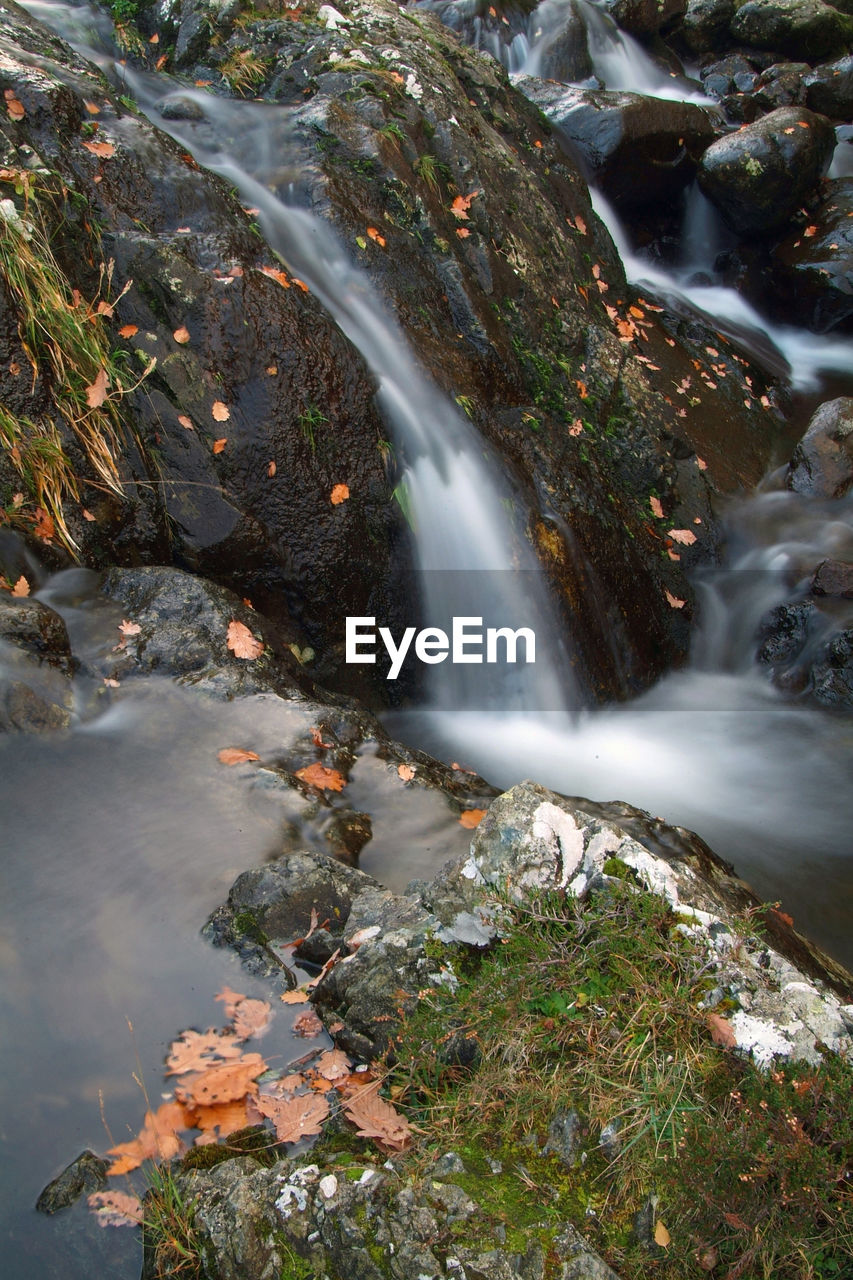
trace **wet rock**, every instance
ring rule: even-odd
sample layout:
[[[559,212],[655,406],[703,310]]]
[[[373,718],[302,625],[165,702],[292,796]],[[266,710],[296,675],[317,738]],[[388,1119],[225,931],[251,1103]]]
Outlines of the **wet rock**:
[[[185,120],[192,121],[205,119],[202,107],[193,98],[174,95],[162,101],[156,108],[164,120]]]
[[[67,728],[70,723],[70,711],[60,703],[47,698],[22,681],[10,680],[4,677],[0,682],[0,732],[51,733]]]
[[[816,332],[825,332],[838,326],[848,327],[853,313],[853,177],[829,181],[823,185],[820,199],[810,207],[806,220],[775,247],[771,255],[772,284],[779,313],[790,315],[792,305],[803,322]]]
[[[834,560],[823,560],[816,570],[811,585],[813,595],[847,599],[853,599],[853,564]]]
[[[836,61],[820,65],[804,78],[807,105],[811,110],[821,113],[834,120],[847,123],[853,115],[853,55],[849,54]]]
[[[828,169],[835,144],[834,130],[826,119],[802,108],[784,107],[772,112],[735,133],[719,139],[708,147],[701,159],[698,175],[701,188],[736,231],[749,235],[763,234],[781,229]]]
[[[786,480],[787,487],[795,492],[810,496],[825,498],[843,497],[853,485],[853,397],[841,397],[822,404],[814,414],[805,434],[794,450],[788,469]]]
[[[4,591],[0,596],[0,642],[15,647],[39,663],[43,663],[67,675],[71,675],[74,666],[65,622],[58,613],[42,602],[28,598],[12,598]]]
[[[544,112],[581,159],[585,167],[610,198],[620,207],[648,205],[672,196],[693,179],[699,158],[714,136],[714,126],[706,111],[692,103],[677,103],[637,94],[563,88],[557,85],[525,80],[519,86]]]
[[[665,30],[684,14],[687,7],[687,0],[642,0],[609,0],[606,7],[620,28],[635,35],[648,37]]]
[[[735,0],[689,0],[679,30],[679,35],[691,52],[695,54],[708,53],[725,48],[729,41],[729,23],[735,11]]]
[[[853,707],[853,628],[836,635],[827,645],[821,658],[814,662],[812,667],[813,697],[818,704],[830,710],[849,712]]]
[[[736,42],[789,55],[813,59],[827,56],[848,44],[853,36],[853,21],[834,7],[819,0],[749,0],[737,10],[730,24],[731,33]]]
[[[813,590],[812,598],[778,606],[763,620],[759,634],[758,661],[769,667],[774,684],[782,690],[833,711],[850,711],[853,707],[853,634],[849,609],[837,616],[837,608],[825,611],[817,606],[827,597]],[[847,575],[831,569],[827,574],[829,585],[841,587],[840,593],[826,602],[840,606],[846,598]]]
[[[810,69],[807,63],[786,62],[788,63],[775,63],[760,74],[752,91],[753,101],[762,114],[781,107],[805,104],[806,96],[804,78]]]
[[[85,1150],[40,1192],[36,1205],[37,1211],[50,1215],[68,1207],[84,1195],[88,1195],[104,1187],[107,1182],[108,1161],[96,1155],[91,1150]]]
[[[535,69],[537,75],[567,84],[585,80],[594,73],[589,51],[586,25],[577,4],[572,0],[567,5],[560,0],[547,0],[536,8],[537,21],[533,30],[534,35],[541,30],[550,30],[553,34],[538,45],[538,63]]]

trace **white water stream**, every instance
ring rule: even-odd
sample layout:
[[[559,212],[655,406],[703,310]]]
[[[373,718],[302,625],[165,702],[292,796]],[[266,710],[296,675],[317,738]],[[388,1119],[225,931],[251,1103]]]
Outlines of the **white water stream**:
[[[264,234],[331,312],[378,377],[380,403],[405,463],[425,589],[424,609],[438,620],[460,609],[448,590],[466,576],[471,588],[463,612],[491,616],[485,595],[498,591],[493,614],[521,609],[548,637],[532,675],[490,691],[490,705],[462,712],[463,689],[445,663],[429,706],[395,719],[391,726],[413,743],[476,768],[499,785],[530,776],[570,794],[628,801],[695,829],[768,899],[780,899],[802,927],[852,965],[853,867],[850,836],[853,735],[849,722],[785,703],[751,662],[752,638],[759,616],[822,556],[853,559],[853,501],[821,506],[786,493],[768,492],[731,508],[730,565],[705,587],[704,625],[691,665],[630,705],[578,714],[566,656],[553,634],[549,602],[535,584],[517,601],[518,585],[539,583],[529,551],[506,515],[513,489],[466,419],[434,389],[367,281],[324,223],[288,203],[285,108],[227,101],[181,86],[205,111],[199,124],[164,122],[150,105],[177,89],[173,81],[122,72],[159,126],[176,132],[202,163],[222,173],[259,209]],[[132,1276],[134,1257],[120,1251],[94,1263],[91,1250],[69,1260],[63,1224],[37,1220],[30,1210],[39,1187],[86,1142],[103,1149],[96,1092],[105,1088],[123,1123],[140,1118],[124,1016],[132,1016],[144,1067],[156,1077],[164,1046],[180,1028],[216,1014],[199,1012],[231,962],[210,953],[194,934],[235,873],[270,853],[283,815],[273,806],[259,831],[256,800],[209,766],[216,748],[240,730],[223,707],[202,711],[172,690],[156,689],[79,728],[63,743],[0,743],[6,836],[0,945],[7,978],[0,1002],[4,1064],[4,1206],[0,1240],[12,1280]],[[849,345],[792,330],[771,329],[733,294],[690,282],[709,245],[697,214],[683,273],[665,274],[634,258],[615,219],[606,219],[624,251],[628,272],[739,331],[744,326],[773,343],[798,386],[817,388],[825,371],[852,371]],[[609,27],[596,9],[589,19],[596,71],[662,95],[674,79]],[[29,10],[84,49],[96,47],[106,19],[47,0],[31,0]],[[70,615],[95,609],[87,583],[65,581],[48,587],[48,597]],[[397,870],[389,853],[366,848],[361,864],[399,888],[415,869]],[[529,71],[539,38],[517,37],[513,57]],[[280,727],[257,720],[252,729],[272,743]]]

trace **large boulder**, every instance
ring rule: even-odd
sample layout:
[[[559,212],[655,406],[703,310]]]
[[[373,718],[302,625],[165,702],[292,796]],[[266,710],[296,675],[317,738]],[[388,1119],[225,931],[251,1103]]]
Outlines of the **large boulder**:
[[[847,494],[853,486],[853,397],[842,397],[822,404],[812,417],[806,432],[794,450],[786,477],[787,487],[797,493],[822,498],[840,498]]]
[[[687,8],[683,16],[678,33],[690,52],[696,54],[704,54],[724,49],[730,42],[729,25],[735,11],[735,0],[688,0]]]
[[[715,134],[714,124],[706,111],[696,104],[670,101],[639,94],[570,88],[526,78],[518,85],[545,113],[594,182],[621,208],[650,206],[673,197],[693,179],[698,160]]]
[[[749,0],[736,11],[730,25],[731,33],[735,41],[762,49],[811,60],[827,56],[849,45],[853,37],[853,22],[850,17],[822,0]]]
[[[606,8],[621,29],[641,37],[650,37],[672,26],[685,12],[688,0],[608,0]]]
[[[825,118],[801,108],[783,107],[711,144],[702,156],[698,174],[700,186],[735,230],[745,235],[762,235],[782,229],[829,168],[835,144],[834,130]]]
[[[853,315],[853,177],[825,183],[819,203],[809,210],[807,224],[792,231],[774,248],[772,255],[773,282],[781,315],[789,317],[793,309],[801,321],[817,332],[824,332],[839,325],[847,325]]]

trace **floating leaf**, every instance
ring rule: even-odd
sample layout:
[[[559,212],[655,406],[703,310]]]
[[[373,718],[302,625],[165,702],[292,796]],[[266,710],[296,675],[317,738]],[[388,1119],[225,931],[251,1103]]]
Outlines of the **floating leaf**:
[[[148,1111],[145,1116],[144,1125],[137,1138],[111,1148],[107,1154],[116,1157],[108,1170],[109,1176],[117,1176],[138,1167],[145,1159],[170,1160],[182,1150],[184,1145],[178,1133],[188,1127],[186,1112],[181,1102],[165,1102],[156,1112]]]
[[[188,1077],[176,1089],[182,1100],[194,1105],[210,1105],[237,1100],[244,1097],[255,1089],[254,1081],[267,1069],[267,1063],[260,1054],[243,1054],[236,1061],[216,1063],[197,1075]]]
[[[87,1203],[96,1216],[100,1226],[135,1226],[141,1224],[143,1216],[142,1205],[137,1196],[127,1193],[109,1190],[92,1193],[87,1198]]]
[[[303,989],[298,990],[288,991],[280,996],[281,1001],[287,1004],[301,1004],[309,1002],[309,994]]]
[[[260,758],[258,754],[252,751],[235,748],[224,748],[218,752],[218,760],[225,765],[232,766],[241,763],[255,761],[259,761]]]
[[[273,1121],[278,1141],[289,1143],[299,1142],[305,1137],[316,1135],[321,1132],[323,1124],[329,1113],[329,1103],[322,1094],[311,1093],[288,1099],[282,1099],[262,1094],[257,1101],[257,1105],[262,1114]]]
[[[312,1008],[298,1015],[293,1024],[292,1030],[295,1034],[305,1038],[312,1038],[320,1034],[323,1029],[322,1021]]]
[[[350,1074],[352,1067],[351,1059],[341,1050],[335,1049],[324,1052],[317,1061],[315,1068],[317,1073],[329,1081],[334,1081]]]
[[[245,660],[253,660],[260,656],[264,649],[264,644],[256,638],[246,625],[232,618],[229,624],[227,632],[227,647],[238,658]]]
[[[272,1016],[272,1009],[270,1003],[261,999],[247,998],[239,1002],[233,1017],[234,1032],[238,1040],[246,1040],[250,1038],[261,1038],[270,1027]]]

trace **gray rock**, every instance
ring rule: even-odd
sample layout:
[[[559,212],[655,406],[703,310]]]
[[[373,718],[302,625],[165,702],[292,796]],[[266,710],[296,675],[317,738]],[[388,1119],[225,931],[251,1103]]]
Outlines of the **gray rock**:
[[[560,1109],[553,1117],[549,1124],[547,1140],[542,1153],[556,1155],[567,1168],[572,1168],[578,1163],[586,1130],[586,1124],[578,1112],[573,1109],[568,1110]]]
[[[835,145],[835,132],[826,119],[802,108],[782,107],[738,131],[714,142],[702,155],[698,176],[701,188],[736,231],[745,234],[764,234],[781,229],[828,169]]]
[[[619,1280],[617,1274],[601,1259],[573,1226],[567,1224],[555,1239],[555,1245],[559,1258],[564,1259],[560,1273],[560,1280]]]
[[[841,397],[821,405],[811,419],[807,431],[794,450],[786,477],[787,487],[795,492],[820,498],[838,498],[848,493],[853,485],[853,397]]]
[[[69,638],[65,623],[59,614],[42,602],[27,597],[13,598],[3,591],[0,595],[0,641],[14,646],[39,663],[43,662],[67,675],[72,674],[73,666]]]
[[[172,95],[156,105],[161,117],[166,120],[179,120],[196,121],[204,119],[204,112],[201,106],[195,99],[182,95]]]
[[[821,0],[748,0],[736,12],[730,24],[731,33],[736,42],[792,56],[798,56],[810,59],[824,57],[845,46],[853,35],[853,24],[848,17]]]
[[[450,1151],[444,1154],[437,1159],[431,1167],[430,1172],[433,1177],[440,1178],[448,1177],[465,1172],[465,1166],[460,1156],[455,1152]]]
[[[84,1195],[88,1195],[104,1187],[107,1182],[108,1161],[96,1155],[91,1150],[85,1150],[45,1187],[39,1196],[35,1208],[41,1213],[52,1215],[68,1207]]]
[[[853,564],[834,560],[823,560],[816,570],[811,583],[811,590],[814,595],[853,600]]]

